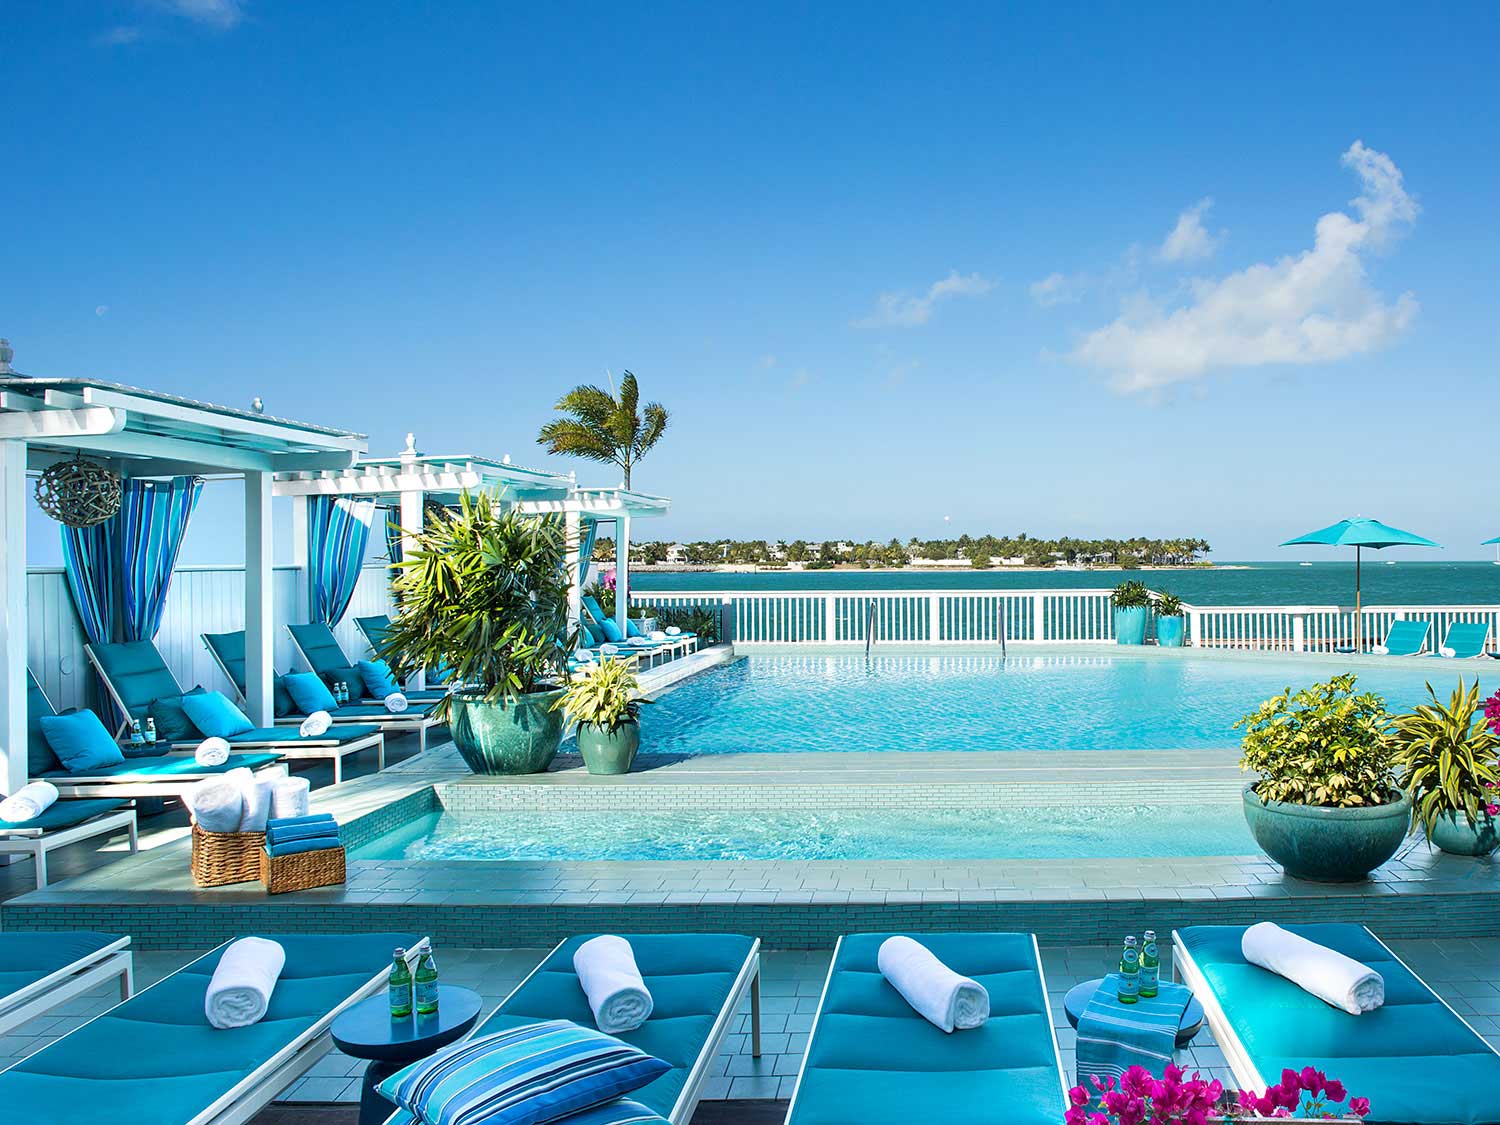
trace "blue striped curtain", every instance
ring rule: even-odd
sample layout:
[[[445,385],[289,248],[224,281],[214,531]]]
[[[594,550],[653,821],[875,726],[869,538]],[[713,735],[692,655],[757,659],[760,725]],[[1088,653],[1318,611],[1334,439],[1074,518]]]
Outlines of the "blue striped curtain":
[[[403,558],[403,531],[399,523],[399,509],[393,508],[381,509],[385,514],[385,539],[388,559],[391,565],[399,564]]]
[[[190,517],[201,493],[202,480],[184,475],[167,481],[128,479],[124,481],[121,508],[113,518],[90,528],[62,527],[62,547],[68,585],[87,637],[95,644],[153,639],[159,628],[170,583]]]
[[[588,584],[588,578],[594,545],[597,535],[597,521],[583,517],[581,521],[579,555],[579,575],[578,582],[580,590],[586,588]]]
[[[374,501],[316,496],[308,500],[308,559],[310,571],[311,619],[333,627],[342,619],[352,599],[364,561],[375,505]]]

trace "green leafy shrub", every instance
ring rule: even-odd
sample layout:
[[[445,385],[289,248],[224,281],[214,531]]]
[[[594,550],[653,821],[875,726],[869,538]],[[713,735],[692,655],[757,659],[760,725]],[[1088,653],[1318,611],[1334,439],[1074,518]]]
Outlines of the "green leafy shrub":
[[[568,719],[579,724],[614,731],[625,722],[638,720],[641,705],[651,702],[638,696],[639,686],[631,660],[607,660],[589,669],[571,682],[565,692],[553,705],[553,710],[562,710]]]
[[[1478,678],[1467,690],[1461,677],[1447,705],[1442,703],[1428,683],[1430,702],[1418,705],[1413,712],[1396,717],[1392,737],[1403,786],[1413,802],[1413,824],[1421,826],[1429,840],[1438,821],[1448,815],[1462,816],[1472,828],[1486,818],[1494,788],[1500,781],[1496,758],[1500,743],[1481,709]]]
[[[667,607],[651,607],[648,612],[657,618],[659,628],[675,627],[697,635],[700,645],[719,642],[720,636],[719,616],[716,609],[706,606],[687,606]]]
[[[1244,730],[1242,768],[1262,775],[1253,787],[1262,800],[1328,807],[1365,807],[1389,803],[1393,795],[1395,755],[1384,698],[1374,693],[1354,693],[1355,675],[1345,674],[1294,692],[1289,687],[1234,724]]]
[[[1181,615],[1183,607],[1182,598],[1172,593],[1165,591],[1156,596],[1155,609],[1158,616],[1171,617]]]
[[[1128,580],[1118,585],[1111,594],[1111,602],[1115,608],[1126,608],[1147,607],[1152,604],[1152,594],[1143,582],[1132,580]]]

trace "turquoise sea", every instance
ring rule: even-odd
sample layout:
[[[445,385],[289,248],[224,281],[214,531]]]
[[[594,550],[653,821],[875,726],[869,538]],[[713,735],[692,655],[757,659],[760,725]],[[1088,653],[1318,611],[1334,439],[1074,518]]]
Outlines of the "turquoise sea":
[[[1213,568],[1165,571],[1074,571],[866,570],[739,573],[632,573],[632,587],[639,591],[739,590],[833,590],[1109,588],[1128,577],[1139,578],[1155,589],[1172,591],[1188,602],[1204,605],[1319,605],[1352,604],[1354,573],[1352,552],[1344,552],[1343,558],[1302,566],[1295,562],[1221,563]],[[1363,596],[1366,604],[1500,604],[1500,567],[1489,562],[1431,562],[1402,559],[1388,566],[1378,552],[1366,552],[1363,570]]]

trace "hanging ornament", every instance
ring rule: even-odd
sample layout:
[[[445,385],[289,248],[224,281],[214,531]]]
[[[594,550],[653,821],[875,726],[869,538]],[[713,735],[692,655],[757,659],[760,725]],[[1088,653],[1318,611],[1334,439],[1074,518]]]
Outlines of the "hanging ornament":
[[[36,501],[41,510],[53,519],[70,527],[83,528],[94,526],[111,518],[118,513],[122,503],[123,489],[120,475],[79,454],[72,460],[57,463],[43,472],[36,485]]]

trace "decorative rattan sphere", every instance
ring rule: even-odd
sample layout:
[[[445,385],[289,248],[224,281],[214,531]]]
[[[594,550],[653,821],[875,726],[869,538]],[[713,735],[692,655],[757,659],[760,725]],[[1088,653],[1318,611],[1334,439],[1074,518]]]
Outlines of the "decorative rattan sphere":
[[[59,462],[43,472],[36,485],[36,501],[41,510],[53,519],[70,527],[83,528],[97,525],[115,516],[121,507],[123,489],[120,475],[80,455],[71,461]]]

